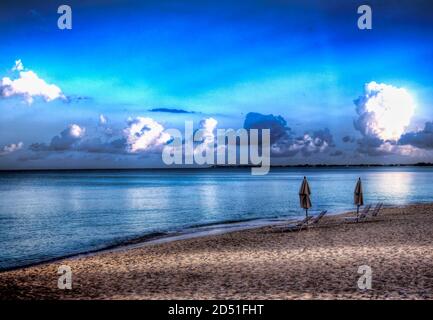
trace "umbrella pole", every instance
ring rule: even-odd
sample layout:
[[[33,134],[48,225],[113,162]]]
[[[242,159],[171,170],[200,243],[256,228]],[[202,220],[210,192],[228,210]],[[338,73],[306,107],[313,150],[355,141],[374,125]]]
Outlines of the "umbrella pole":
[[[306,218],[308,218],[308,209],[306,209]]]
[[[359,219],[359,210],[360,206],[358,204],[357,206],[357,222]]]

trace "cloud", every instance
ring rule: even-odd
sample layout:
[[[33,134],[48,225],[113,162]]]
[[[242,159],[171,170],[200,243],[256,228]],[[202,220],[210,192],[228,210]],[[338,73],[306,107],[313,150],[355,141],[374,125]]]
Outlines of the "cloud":
[[[258,113],[247,113],[244,123],[244,129],[270,129],[271,155],[279,157],[290,156],[294,156],[299,153],[306,157],[316,153],[328,152],[329,148],[334,147],[333,138],[328,128],[311,132],[306,132],[300,136],[296,136],[295,132],[288,126],[286,121],[282,116],[266,115]]]
[[[398,143],[401,145],[411,145],[418,148],[425,149],[433,149],[433,122],[426,122],[423,130],[415,132],[409,132],[402,135]]]
[[[343,142],[346,143],[352,143],[356,142],[356,138],[352,136],[347,136],[349,135],[345,136],[342,139]]]
[[[103,125],[107,124],[108,120],[107,117],[102,114],[100,114],[99,117],[99,124],[101,125]]]
[[[49,145],[42,143],[37,143],[30,145],[29,149],[33,151],[61,151],[72,150],[78,146],[78,144],[84,136],[86,131],[85,129],[76,124],[71,124],[57,136],[53,137]]]
[[[201,140],[196,146],[194,150],[195,154],[203,154],[203,152],[210,150],[215,147],[215,136],[214,132],[217,126],[218,122],[216,119],[212,118],[208,118],[200,121],[201,136]]]
[[[170,148],[170,153],[178,153],[185,154],[185,156],[193,156],[202,155],[206,152],[206,155],[211,154],[217,150],[217,148],[224,148],[227,146],[217,146],[215,136],[215,130],[217,129],[218,121],[213,118],[206,118],[201,120],[199,124],[199,128],[193,132],[191,136],[185,136],[183,140],[178,143],[171,143],[175,141],[171,136],[167,143],[169,150]],[[186,147],[188,141],[193,143],[193,149]]]
[[[214,133],[213,133],[217,126],[218,122],[216,119],[212,118],[208,118],[200,121],[200,127],[203,131],[203,138],[205,139],[214,138]]]
[[[112,133],[116,130],[106,127],[102,131],[97,128],[93,128],[90,133],[84,128],[76,124],[71,124],[57,136],[53,137],[49,144],[41,143],[35,143],[29,146],[29,150],[36,152],[59,152],[74,151],[94,153],[135,154],[156,150],[167,143],[172,137],[165,132],[163,126],[151,118],[138,117],[133,119],[129,118],[127,121],[127,126],[116,135]],[[98,126],[101,126],[101,117],[100,117]],[[105,116],[101,116],[106,120]]]
[[[304,156],[309,156],[315,153],[320,153],[325,152],[331,147],[335,146],[333,142],[333,137],[328,128],[323,129],[315,131],[311,134],[312,133],[306,133],[300,138],[296,138],[296,145],[301,148],[300,150]]]
[[[419,156],[423,155],[420,149],[409,145],[401,145],[397,142],[391,141],[384,141],[377,138],[368,137],[364,137],[357,141],[358,145],[357,151],[362,154],[365,154],[371,156],[401,155],[404,156]]]
[[[53,137],[48,145],[44,143],[35,143],[29,146],[29,150],[36,152],[58,152],[77,151],[95,153],[120,153],[125,152],[125,143],[124,139],[114,139],[111,141],[107,140],[104,135],[100,136],[93,136],[89,135],[86,129],[76,124],[71,124],[57,136]],[[100,133],[96,131],[97,134]]]
[[[4,77],[0,81],[0,97],[5,98],[13,97],[15,96],[23,98],[25,102],[30,106],[33,102],[35,97],[41,97],[47,102],[49,102],[59,98],[66,99],[59,87],[53,84],[49,84],[42,79],[34,72],[30,70],[28,71],[24,71],[24,67],[21,60],[17,60],[14,67],[13,66],[12,71],[18,72],[19,75],[15,80],[8,77]]]
[[[196,113],[193,111],[189,111],[181,109],[163,108],[154,108],[147,111],[154,112],[170,113],[181,114],[191,114]]]
[[[74,95],[71,95],[63,97],[65,102],[68,103],[78,103],[87,101],[91,101],[92,99],[91,97],[87,96]]]
[[[91,128],[85,128],[75,124],[70,125],[58,135],[52,138],[50,144],[42,143],[35,143],[29,146],[29,150],[35,152],[22,158],[25,160],[32,159],[39,159],[60,152],[106,153],[106,154],[129,155],[140,155],[157,152],[161,151],[164,146],[169,145],[173,138],[165,129],[163,125],[151,118],[142,117],[128,118],[126,127],[120,130],[113,129],[108,126],[108,120],[102,114],[100,116],[98,124]],[[207,118],[200,121],[201,136],[201,140],[195,142],[194,151],[197,153],[207,151],[215,147],[215,132],[218,122],[212,118]],[[101,123],[102,118],[107,120],[105,123]],[[185,148],[184,143],[179,147]],[[106,133],[110,130],[110,134]]]
[[[410,145],[398,145],[394,143],[387,141],[379,146],[377,149],[378,154],[381,155],[385,155],[392,154],[406,156],[417,156],[419,157],[427,155],[420,149]]]
[[[276,156],[293,156],[299,153],[306,157],[312,156],[312,154],[328,152],[329,148],[334,147],[333,139],[329,129],[326,129],[315,131],[312,133],[305,133],[304,135],[296,137],[291,141],[288,140],[278,141],[274,144],[271,147],[272,154]]]
[[[355,128],[360,131],[363,136],[372,136],[377,137],[384,141],[397,141],[404,132],[410,121],[414,113],[415,107],[414,101],[408,92],[403,88],[399,88],[389,85],[383,84],[379,84],[373,81],[365,85],[364,94],[354,101],[359,118],[355,122]]]
[[[11,143],[13,144],[6,145],[1,148],[0,149],[0,156],[8,155],[9,154],[17,151],[23,148],[23,142],[19,142],[17,143]]]
[[[379,84],[373,81],[365,85],[364,90],[364,94],[354,101],[358,116],[354,123],[354,127],[361,133],[362,138],[358,140],[358,152],[373,155],[379,155],[390,154],[397,151],[398,148],[390,148],[385,146],[386,142],[388,146],[395,145],[407,128],[414,113],[415,107],[414,101],[408,91],[403,88],[398,88],[391,85],[383,84]]]
[[[160,124],[151,118],[139,117],[133,119],[128,119],[128,127],[123,130],[126,141],[128,146],[128,150],[132,153],[135,153],[166,144],[171,138],[171,136],[164,132],[164,127]]]
[[[270,140],[271,146],[279,141],[289,140],[291,141],[293,137],[293,133],[291,129],[287,126],[287,122],[283,117],[279,116],[275,116],[271,114],[267,115],[262,114],[253,112],[251,112],[246,115],[244,122],[244,128],[248,130],[249,129],[270,129]]]

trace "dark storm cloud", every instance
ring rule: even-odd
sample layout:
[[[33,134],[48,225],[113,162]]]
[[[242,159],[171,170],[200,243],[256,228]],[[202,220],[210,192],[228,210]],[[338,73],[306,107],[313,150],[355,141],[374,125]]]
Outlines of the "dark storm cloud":
[[[288,126],[286,120],[280,116],[275,116],[271,114],[265,115],[258,113],[247,113],[244,123],[244,128],[248,130],[251,129],[270,129],[271,155],[278,157],[294,156],[299,153],[306,157],[319,153],[325,153],[329,151],[329,149],[334,147],[333,137],[328,128],[312,131],[314,132],[306,132],[302,135],[296,136],[294,131]]]
[[[384,152],[379,149],[380,147],[384,142],[383,140],[376,137],[365,136],[360,139],[357,140],[358,147],[357,150],[359,153],[366,154],[373,156],[385,155],[388,152]]]
[[[279,141],[292,141],[294,133],[293,133],[292,129],[287,126],[287,122],[283,117],[279,116],[275,116],[271,114],[265,115],[258,113],[251,112],[246,115],[244,122],[244,128],[248,130],[249,129],[270,129],[270,139],[271,145]]]
[[[399,140],[398,144],[403,145],[411,145],[418,148],[425,149],[433,149],[433,122],[426,122],[423,130],[416,132],[411,132],[403,134]]]

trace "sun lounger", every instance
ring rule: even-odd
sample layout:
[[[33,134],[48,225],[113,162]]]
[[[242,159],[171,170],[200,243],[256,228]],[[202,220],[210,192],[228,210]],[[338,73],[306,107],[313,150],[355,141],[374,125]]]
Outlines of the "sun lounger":
[[[309,225],[313,225],[318,224],[323,217],[327,212],[327,210],[323,210],[320,214],[316,216],[312,219],[310,220]]]
[[[370,204],[366,206],[359,216],[355,217],[347,217],[346,216],[345,221],[350,222],[358,222],[363,220],[366,219],[368,213],[371,208],[371,204]]]
[[[310,221],[313,217],[311,216],[309,216],[303,219],[303,220],[296,223],[290,225],[284,228],[284,231],[292,232],[293,231],[300,231],[302,228],[307,226]]]
[[[381,202],[379,202],[374,209],[371,215],[372,217],[376,217],[378,214],[380,210],[383,205],[383,203]]]

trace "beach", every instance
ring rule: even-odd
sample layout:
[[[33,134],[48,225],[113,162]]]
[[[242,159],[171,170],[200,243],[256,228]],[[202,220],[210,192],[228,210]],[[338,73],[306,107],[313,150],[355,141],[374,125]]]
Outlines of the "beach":
[[[344,223],[344,216],[353,215],[353,211],[342,215],[326,216],[318,225],[299,232],[282,232],[280,226],[270,226],[196,238],[149,245],[73,258],[0,273],[0,299],[235,299],[433,299],[433,203],[383,208],[377,217],[370,217],[363,223]],[[72,271],[72,290],[60,290],[56,284],[60,276],[57,272],[60,265],[68,265]],[[372,289],[359,289],[358,280],[362,275],[358,273],[359,266],[369,266],[372,272]]]

